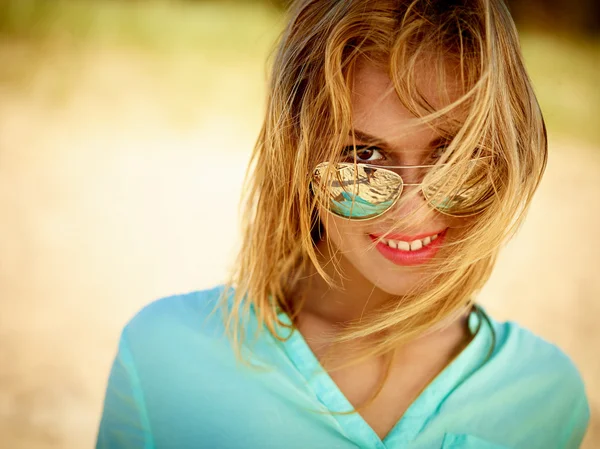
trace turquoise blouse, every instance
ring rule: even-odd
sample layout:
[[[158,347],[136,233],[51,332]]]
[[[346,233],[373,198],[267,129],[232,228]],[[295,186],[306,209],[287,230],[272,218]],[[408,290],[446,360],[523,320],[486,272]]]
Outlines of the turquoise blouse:
[[[109,379],[97,441],[97,449],[348,449],[553,449],[578,448],[588,425],[590,412],[582,380],[575,366],[561,350],[514,323],[499,323],[489,317],[481,307],[469,316],[469,326],[474,336],[470,343],[425,389],[382,441],[359,414],[344,415],[330,414],[330,410],[349,410],[352,406],[323,368],[298,330],[285,342],[279,342],[265,329],[253,345],[251,355],[253,363],[262,369],[250,368],[238,363],[227,338],[219,312],[210,315],[223,288],[211,289],[160,299],[143,308],[124,328]],[[251,312],[247,326],[249,336],[256,328],[256,317]],[[287,315],[280,316],[289,323]]]

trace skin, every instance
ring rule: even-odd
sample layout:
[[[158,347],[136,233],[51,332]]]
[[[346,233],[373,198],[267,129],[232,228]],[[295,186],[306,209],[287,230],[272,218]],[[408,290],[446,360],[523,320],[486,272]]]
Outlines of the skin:
[[[335,279],[343,283],[344,291],[333,291],[317,276],[311,276],[311,288],[306,282],[302,287],[311,289],[305,308],[328,322],[346,322],[360,317],[365,313],[406,294],[426,274],[423,266],[399,266],[386,259],[375,249],[370,234],[382,235],[389,231],[407,235],[431,235],[447,230],[447,238],[460,231],[464,221],[440,213],[429,207],[424,207],[425,201],[421,195],[410,195],[411,191],[419,187],[405,187],[401,200],[394,207],[379,218],[363,222],[346,220],[320,209],[320,216],[325,228],[324,238],[316,245],[329,274]],[[375,137],[380,141],[376,145],[381,151],[364,151],[357,154],[358,160],[383,165],[415,165],[433,163],[439,154],[440,137],[435,131],[423,124],[416,124],[416,119],[402,104],[391,87],[391,81],[383,69],[368,63],[359,63],[355,75],[351,100],[353,108],[353,126],[355,130]],[[434,106],[442,107],[443,103],[437,94],[437,83],[423,66],[420,88]],[[332,244],[333,252],[338,254],[343,278],[335,272],[331,263],[327,263],[333,256],[328,243]],[[415,182],[413,169],[401,173],[406,182]],[[408,224],[402,228],[394,228],[395,223],[402,217],[410,217]],[[372,143],[356,138],[357,146]],[[456,91],[451,84],[447,87],[449,92]],[[349,135],[346,143],[352,146],[352,139]]]
[[[406,267],[396,265],[384,258],[373,246],[369,234],[384,234],[397,219],[412,214],[410,223],[404,229],[393,229],[394,232],[408,235],[435,234],[448,228],[448,236],[460,228],[460,222],[422,205],[423,198],[415,196],[398,203],[380,219],[363,222],[351,222],[320,211],[325,230],[324,238],[317,245],[326,268],[335,279],[343,282],[343,291],[331,289],[316,272],[310,273],[300,285],[297,294],[306,298],[297,323],[298,328],[319,359],[327,348],[323,335],[336,329],[341,324],[358,318],[365,313],[406,293],[423,275],[423,268],[419,266]],[[464,313],[445,323],[443,328],[432,331],[397,350],[389,379],[380,395],[373,404],[359,413],[382,439],[395,424],[418,395],[433,379],[468,343],[472,337],[467,326],[468,313]],[[362,62],[356,69],[352,98],[354,128],[383,140],[389,165],[422,165],[436,150],[430,145],[439,136],[425,125],[414,126],[414,118],[390,89],[391,82],[384,70]],[[365,362],[330,374],[342,392],[355,407],[371,395],[382,373],[382,359]],[[440,106],[436,93],[437,85],[424,68],[419,80],[421,89],[434,105]],[[331,259],[328,242],[339,255],[343,281],[327,261]],[[353,342],[339,348],[339,354],[352,355]],[[366,153],[361,156],[378,159],[380,155],[376,153]],[[357,145],[370,143],[357,139]]]

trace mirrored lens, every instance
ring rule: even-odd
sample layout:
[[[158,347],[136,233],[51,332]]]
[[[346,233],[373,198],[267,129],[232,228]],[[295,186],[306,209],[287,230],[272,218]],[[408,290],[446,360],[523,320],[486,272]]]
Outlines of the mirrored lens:
[[[385,212],[397,201],[402,189],[402,180],[397,174],[389,170],[371,167],[367,165],[357,165],[350,163],[333,164],[329,163],[323,163],[316,167],[314,174],[315,189],[321,203],[333,213],[342,217],[356,219],[366,219],[373,218]]]
[[[494,193],[493,186],[489,176],[489,159],[485,158],[468,161],[450,166],[441,167],[430,171],[424,178],[422,189],[425,197],[431,205],[439,211],[446,214],[459,217],[475,215],[483,211],[493,199]]]

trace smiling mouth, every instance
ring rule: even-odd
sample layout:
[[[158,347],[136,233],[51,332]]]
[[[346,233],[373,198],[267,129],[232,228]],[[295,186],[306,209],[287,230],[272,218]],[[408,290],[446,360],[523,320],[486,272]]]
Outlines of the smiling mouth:
[[[413,238],[409,240],[403,236],[404,240],[397,238],[392,239],[390,238],[381,238],[379,241],[383,244],[388,246],[393,249],[409,252],[413,251],[417,251],[427,247],[437,239],[441,234],[445,232],[445,230],[435,234],[426,236],[421,238]],[[373,235],[372,234],[371,237],[378,240],[379,236]]]
[[[385,258],[397,265],[402,265],[409,266],[422,264],[432,259],[436,254],[444,242],[447,229],[431,235],[423,235],[411,237],[396,235],[392,235],[393,239],[387,238],[381,238],[376,235],[370,234],[369,237],[375,245],[376,250]]]
[[[403,251],[416,251],[428,246],[429,245],[438,238],[438,234],[434,234],[434,235],[426,237],[422,239],[417,239],[409,242],[400,240],[385,239],[381,239],[381,242],[387,245],[391,248],[396,249]]]

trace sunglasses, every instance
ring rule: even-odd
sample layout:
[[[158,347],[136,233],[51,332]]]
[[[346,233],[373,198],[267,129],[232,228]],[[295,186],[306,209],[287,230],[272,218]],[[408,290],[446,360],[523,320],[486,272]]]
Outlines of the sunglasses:
[[[481,213],[490,203],[495,195],[495,190],[489,176],[489,156],[472,159],[463,163],[402,166],[380,166],[371,164],[342,162],[338,163],[326,162],[320,163],[314,170],[312,178],[312,189],[320,205],[336,216],[352,220],[369,220],[379,217],[392,208],[400,198],[405,186],[420,187],[421,193],[430,206],[441,213],[455,217],[467,217]],[[418,169],[424,175],[421,183],[405,183],[402,177],[391,169]]]

